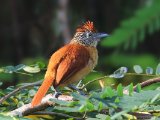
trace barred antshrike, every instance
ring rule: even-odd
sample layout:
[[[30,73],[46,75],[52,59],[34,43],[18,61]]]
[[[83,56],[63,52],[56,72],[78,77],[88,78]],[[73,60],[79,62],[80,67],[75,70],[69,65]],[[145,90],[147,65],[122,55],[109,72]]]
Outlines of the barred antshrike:
[[[60,86],[65,86],[70,84],[81,79],[93,70],[97,63],[98,58],[98,54],[96,46],[100,38],[108,36],[107,34],[103,33],[98,33],[95,28],[93,24],[93,22],[87,21],[86,23],[78,27],[74,36],[70,42],[70,43],[64,46],[55,52],[51,57],[49,61],[48,67],[42,84],[38,90],[31,103],[32,107],[33,107],[39,104],[47,92],[51,85],[53,85],[55,89]]]

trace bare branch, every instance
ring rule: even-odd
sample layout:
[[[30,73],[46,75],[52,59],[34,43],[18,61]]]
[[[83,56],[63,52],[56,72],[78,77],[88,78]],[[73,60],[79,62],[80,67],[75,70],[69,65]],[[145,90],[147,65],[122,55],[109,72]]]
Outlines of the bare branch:
[[[153,78],[145,81],[141,83],[140,84],[142,88],[150,85],[154,83],[160,82],[160,77],[156,78]],[[136,91],[137,87],[137,86],[138,85],[134,86],[134,91]]]
[[[26,88],[35,86],[40,85],[41,85],[42,81],[42,80],[32,83],[30,83],[26,85],[20,87],[11,92],[0,99],[0,104],[4,101],[9,98],[13,95],[22,90]]]
[[[14,116],[24,116],[32,114],[35,112],[42,110],[43,110],[48,107],[52,105],[53,106],[56,104],[52,101],[49,100],[51,99],[55,99],[54,95],[50,94],[46,95],[42,100],[42,101],[38,106],[32,107],[30,103],[28,104],[23,105],[23,106],[12,111],[8,113],[9,115]],[[61,95],[56,99],[61,100],[68,101],[72,101],[73,99],[73,97],[71,96],[65,95]]]

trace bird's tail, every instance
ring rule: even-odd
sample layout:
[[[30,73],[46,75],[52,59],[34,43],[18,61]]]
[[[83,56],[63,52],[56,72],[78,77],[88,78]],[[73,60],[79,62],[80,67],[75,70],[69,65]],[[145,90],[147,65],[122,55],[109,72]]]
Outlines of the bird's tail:
[[[45,95],[52,84],[54,79],[50,77],[46,77],[41,86],[40,87],[32,100],[31,105],[33,107],[39,104],[40,104],[40,103],[42,99]]]

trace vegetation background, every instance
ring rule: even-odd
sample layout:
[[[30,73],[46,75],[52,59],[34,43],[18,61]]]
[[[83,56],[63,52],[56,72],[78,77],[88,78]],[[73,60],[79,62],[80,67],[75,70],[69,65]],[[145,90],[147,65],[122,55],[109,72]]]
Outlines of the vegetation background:
[[[0,67],[4,67],[9,65],[13,65],[15,66],[19,64],[32,65],[39,63],[44,67],[40,72],[36,73],[32,76],[14,73],[12,74],[0,72],[0,81],[4,83],[0,86],[2,90],[7,88],[9,86],[14,86],[20,83],[30,82],[34,82],[43,78],[48,60],[52,53],[62,46],[70,41],[75,32],[76,27],[88,20],[93,21],[99,32],[107,32],[110,36],[102,40],[98,45],[99,57],[99,61],[95,71],[90,74],[85,78],[84,82],[106,75],[112,74],[117,69],[123,66],[127,67],[129,72],[133,73],[133,65],[140,65],[144,70],[148,67],[152,67],[155,75],[156,66],[160,63],[160,49],[159,45],[160,31],[160,0],[1,0],[0,3]],[[127,85],[132,82],[135,84],[150,78],[152,76],[142,76],[133,75],[119,79],[107,78],[103,84],[115,87],[120,83]],[[94,89],[100,88],[99,82],[95,82]],[[92,85],[90,85],[88,89],[92,89]],[[160,84],[156,84],[158,87]]]

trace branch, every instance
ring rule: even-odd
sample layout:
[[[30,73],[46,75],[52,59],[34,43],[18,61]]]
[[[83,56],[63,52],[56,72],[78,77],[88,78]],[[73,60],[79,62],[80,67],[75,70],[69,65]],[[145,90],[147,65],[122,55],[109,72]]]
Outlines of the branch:
[[[26,85],[20,87],[11,92],[0,99],[0,104],[4,101],[9,98],[13,95],[22,90],[26,88],[36,86],[41,84],[42,82],[42,80],[32,83],[30,83]]]
[[[150,85],[154,83],[160,82],[160,77],[156,78],[153,78],[145,81],[141,83],[140,84],[142,88]],[[138,85],[134,86],[134,91],[136,91],[137,87],[137,86]]]
[[[48,107],[52,105],[53,106],[56,104],[52,101],[49,100],[51,99],[55,99],[55,97],[53,96],[55,95],[49,94],[45,96],[42,100],[42,101],[38,106],[32,107],[30,103],[28,104],[26,104],[22,106],[21,107],[14,110],[8,113],[9,115],[14,116],[18,116],[16,115],[20,116],[24,116],[32,114],[35,114],[33,113],[41,110],[43,110]],[[68,101],[72,101],[73,99],[73,97],[71,96],[65,95],[61,95],[57,98],[56,99],[60,100]]]
[[[31,115],[53,115],[51,116],[55,115],[64,117],[69,118],[73,118],[77,120],[82,120],[83,118],[76,117],[72,116],[62,113],[53,112],[39,111],[40,112],[35,112],[32,114],[31,112]]]

